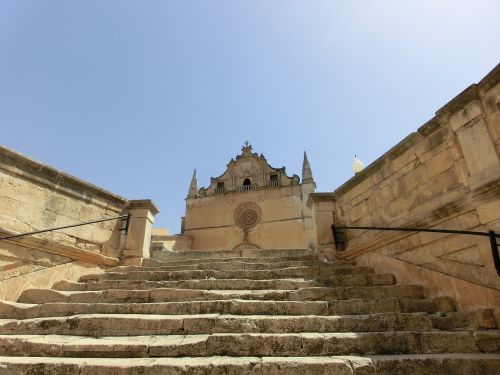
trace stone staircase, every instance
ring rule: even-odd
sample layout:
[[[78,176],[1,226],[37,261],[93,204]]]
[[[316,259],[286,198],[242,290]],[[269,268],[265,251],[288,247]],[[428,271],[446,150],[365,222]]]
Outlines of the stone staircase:
[[[307,250],[243,250],[207,252],[193,251],[179,253],[155,252],[154,259],[144,260],[142,266],[117,266],[103,274],[82,277],[79,283],[64,281],[56,283],[52,289],[24,290],[17,303],[0,303],[0,374],[177,374],[201,375],[206,374],[354,374],[358,375],[391,374],[500,374],[500,333],[491,310],[457,312],[449,298],[427,299],[421,287],[414,285],[399,285],[391,274],[375,274],[371,268],[344,261],[328,264],[316,261]]]

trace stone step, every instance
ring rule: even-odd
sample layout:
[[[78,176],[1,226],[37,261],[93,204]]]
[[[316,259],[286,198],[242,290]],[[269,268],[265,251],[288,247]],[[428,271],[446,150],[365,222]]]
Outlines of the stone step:
[[[281,262],[298,261],[317,261],[313,256],[307,255],[309,256],[293,257],[244,257],[216,258],[212,258],[203,260],[197,259],[172,260],[168,261],[163,261],[156,259],[148,258],[142,259],[142,265],[140,266],[147,267],[179,266],[185,266],[194,264],[215,262],[219,263],[223,262],[228,263],[238,262],[253,263],[270,263],[272,264]],[[354,265],[355,261],[341,260],[336,260],[330,264],[335,264]]]
[[[228,357],[224,356],[171,358],[100,358],[26,357],[0,357],[0,375],[24,375],[28,374],[61,375],[86,375],[95,374],[128,375],[136,374],[147,375],[255,375],[393,375],[401,374],[426,375],[460,374],[465,375],[497,375],[500,364],[500,356],[493,354],[461,353],[447,354],[389,355],[367,356],[319,356],[297,357]]]
[[[360,371],[354,374],[379,375],[403,375],[407,374],[416,375],[484,375],[491,375],[498,374],[500,366],[500,356],[496,354],[444,353],[446,354],[422,354],[400,355],[380,355],[365,357],[361,360],[355,359],[352,364],[358,362]]]
[[[476,309],[478,310],[451,312],[430,315],[430,317],[433,327],[443,330],[468,329],[476,330],[485,329],[494,329],[498,328],[498,323],[495,318],[493,310],[489,309]]]
[[[314,260],[300,261],[279,261],[272,263],[267,262],[263,263],[257,262],[247,262],[239,259],[232,262],[220,262],[216,261],[212,262],[195,263],[184,265],[143,266],[120,266],[109,269],[109,272],[149,271],[175,271],[198,270],[267,270],[302,267],[321,266],[337,267],[341,266],[334,263],[328,264]]]
[[[101,280],[97,282],[72,282],[65,280],[60,281],[54,284],[52,288],[56,290],[67,291],[83,291],[96,290],[119,289],[129,289],[138,290],[162,288],[202,289],[213,290],[218,289],[235,290],[239,289],[250,290],[296,289],[308,287],[329,286],[333,287],[338,286],[362,286],[385,285],[395,285],[395,278],[391,275],[361,274],[357,275],[347,275],[343,277],[335,283],[330,281],[323,283],[319,281],[300,279],[282,279],[260,280],[236,279],[202,279],[186,280],[164,281],[130,280]]]
[[[207,335],[165,335],[113,337],[103,336],[98,338],[79,336],[57,335],[0,335],[0,352],[7,356],[44,356],[67,357],[169,357],[192,356],[202,357],[211,356],[304,356],[385,354],[477,353],[490,351],[495,348],[488,342],[500,339],[500,331],[486,332],[490,335],[486,339],[482,331],[427,332],[413,331],[395,332],[317,333],[288,333],[284,334],[258,333],[222,333]]]
[[[452,298],[446,297],[438,297],[431,299],[402,299],[400,303],[402,311],[409,312],[418,312],[439,313],[443,313],[452,312],[456,311],[456,307],[455,303]]]
[[[429,300],[412,300],[392,298],[384,298],[380,299],[352,299],[327,302],[323,301],[258,301],[231,299],[227,300],[197,301],[152,303],[54,303],[34,304],[8,303],[4,302],[0,304],[0,318],[25,319],[39,317],[64,316],[95,313],[104,314],[159,314],[164,315],[187,314],[210,314],[217,313],[222,314],[259,315],[345,315],[402,312],[409,312],[403,308],[413,301],[412,305],[422,303],[422,311],[428,311],[433,302]],[[412,306],[411,313],[417,310]],[[434,311],[430,312],[436,312],[438,307],[434,306]]]
[[[80,277],[81,282],[105,280],[141,280],[158,281],[200,279],[206,279],[210,278],[221,279],[245,279],[260,280],[282,278],[299,278],[303,277],[314,278],[323,278],[334,274],[339,275],[365,273],[374,273],[373,268],[369,267],[290,267],[290,268],[266,270],[242,270],[238,271],[222,270],[198,270],[176,271],[140,271],[118,272],[109,272],[101,274],[87,275]]]
[[[396,280],[393,274],[378,274],[360,273],[358,274],[349,274],[343,275],[331,276],[323,280],[323,285],[328,286],[358,286],[381,285],[391,285],[396,284]]]
[[[423,292],[421,286],[409,285],[387,285],[379,286],[327,287],[317,287],[303,288],[296,290],[210,290],[188,289],[162,288],[147,290],[124,290],[116,289],[101,291],[59,291],[48,289],[30,289],[24,290],[18,299],[20,303],[74,302],[99,303],[142,303],[188,301],[201,300],[225,300],[230,299],[292,301],[297,301],[353,299],[407,298],[414,299],[423,298]]]
[[[226,258],[233,258],[237,257],[242,258],[248,257],[253,258],[263,257],[267,258],[272,257],[305,257],[309,256],[312,257],[312,252],[308,249],[245,249],[243,250],[218,250],[204,251],[200,250],[180,251],[177,252],[173,251],[161,251],[153,250],[151,253],[151,258],[163,261],[168,261],[188,259],[203,259]]]
[[[283,279],[261,280],[231,279],[221,279],[217,280],[207,279],[197,279],[193,280],[161,281],[109,280],[104,280],[92,283],[81,283],[64,280],[58,282],[53,285],[53,289],[63,291],[84,291],[97,290],[120,289],[141,290],[161,288],[194,289],[218,290],[257,290],[290,289],[290,290],[308,287],[318,287],[323,285],[319,282],[301,279]]]
[[[229,315],[221,314],[175,315],[111,314],[90,314],[67,317],[39,318],[20,320],[0,320],[0,335],[51,335],[108,336],[159,335],[182,335],[228,333],[253,333],[350,332],[414,331],[426,331],[432,329],[431,321],[426,313],[403,314],[399,313],[388,313],[388,314],[321,316],[311,316],[305,315],[297,316],[277,315],[273,316],[259,315]]]

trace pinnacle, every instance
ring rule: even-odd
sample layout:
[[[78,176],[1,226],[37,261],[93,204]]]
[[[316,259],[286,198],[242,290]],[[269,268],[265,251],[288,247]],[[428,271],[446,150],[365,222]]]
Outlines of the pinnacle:
[[[302,182],[305,183],[314,183],[311,167],[308,160],[306,152],[304,151],[303,163],[302,174]]]
[[[193,198],[197,196],[198,192],[197,178],[196,173],[196,169],[194,169],[193,173],[192,178],[188,192],[188,198]]]

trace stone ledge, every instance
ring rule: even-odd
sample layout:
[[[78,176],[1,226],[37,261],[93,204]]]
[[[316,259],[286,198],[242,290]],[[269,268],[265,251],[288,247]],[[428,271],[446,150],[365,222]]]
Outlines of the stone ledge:
[[[307,203],[307,207],[310,208],[312,207],[314,203],[321,202],[335,202],[335,195],[334,193],[326,192],[319,192],[317,193],[310,193],[308,199]]]
[[[500,79],[500,64],[499,64],[481,80],[479,84],[472,84],[451,100],[440,109],[436,111],[436,115],[423,125],[415,132],[410,134],[389,150],[370,164],[362,171],[354,176],[335,190],[335,196],[342,195],[369,177],[389,161],[394,159],[410,148],[422,139],[440,128],[442,119],[459,110],[472,101],[479,98],[479,88],[485,90],[495,85]]]
[[[127,199],[103,189],[97,186],[30,158],[20,153],[14,151],[4,146],[0,145],[0,169],[20,177],[26,179],[45,185],[57,191],[68,193],[85,201],[89,200],[89,193],[112,202],[116,204],[125,206],[127,203]]]
[[[388,151],[371,163],[360,172],[355,175],[350,179],[335,190],[334,193],[336,197],[343,195],[354,187],[362,182],[381,169],[386,164],[412,147],[422,139],[422,135],[417,132],[413,132]]]
[[[149,210],[152,214],[153,215],[159,214],[159,210],[152,200],[148,199],[142,199],[140,200],[132,200],[128,201],[127,209],[129,210],[138,209],[145,209]]]

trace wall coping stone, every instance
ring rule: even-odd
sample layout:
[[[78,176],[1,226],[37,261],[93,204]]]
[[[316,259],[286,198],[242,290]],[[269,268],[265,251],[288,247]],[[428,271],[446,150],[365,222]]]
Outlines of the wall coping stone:
[[[417,131],[410,134],[389,150],[343,184],[334,191],[335,196],[341,196],[358,184],[362,182],[376,172],[389,161],[394,159],[410,148],[425,136],[429,135],[440,128],[443,119],[460,109],[472,101],[479,99],[479,90],[486,91],[500,81],[500,63],[477,84],[471,85],[451,100],[437,111],[435,113],[436,115],[420,127]]]
[[[127,209],[131,210],[134,209],[148,209],[154,215],[158,214],[159,210],[152,200],[148,199],[143,199],[139,200],[129,200],[128,202]]]
[[[310,208],[312,207],[314,203],[323,202],[335,202],[335,194],[330,192],[320,192],[316,193],[310,193],[308,199],[307,203],[307,207]]]
[[[85,201],[89,200],[89,193],[112,202],[123,206],[127,204],[127,199],[101,188],[97,186],[47,165],[32,159],[22,154],[12,150],[0,144],[0,159],[4,159],[0,164],[0,169],[19,175],[24,178],[36,181],[56,190],[69,191],[75,196]],[[10,168],[5,164],[12,164]],[[7,163],[9,159],[12,163]],[[22,169],[20,174],[18,169]]]
[[[413,132],[381,156],[371,163],[360,172],[356,174],[334,191],[335,196],[339,196],[344,194],[355,186],[367,179],[374,173],[381,169],[387,162],[395,158],[403,153],[417,143],[421,139],[421,135],[417,132]]]

